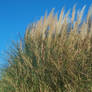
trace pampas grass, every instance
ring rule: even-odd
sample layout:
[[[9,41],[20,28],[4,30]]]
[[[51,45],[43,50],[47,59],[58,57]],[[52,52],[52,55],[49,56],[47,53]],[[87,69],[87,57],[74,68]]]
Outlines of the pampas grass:
[[[91,7],[85,19],[86,20],[82,20],[83,12],[85,7],[79,12],[78,13],[76,22],[75,19],[76,15],[75,14],[75,7],[74,7],[71,18],[69,18],[69,13],[67,13],[64,17],[64,9],[62,9],[59,19],[54,13],[53,9],[50,14],[48,16],[45,14],[44,18],[42,18],[37,22],[28,27],[25,34],[24,40],[19,42],[13,46],[15,47],[10,50],[9,51],[9,56],[8,60],[9,64],[8,68],[5,68],[4,71],[2,78],[0,81],[0,92],[91,92],[92,90],[92,13],[92,9]],[[66,20],[70,19],[70,23]]]

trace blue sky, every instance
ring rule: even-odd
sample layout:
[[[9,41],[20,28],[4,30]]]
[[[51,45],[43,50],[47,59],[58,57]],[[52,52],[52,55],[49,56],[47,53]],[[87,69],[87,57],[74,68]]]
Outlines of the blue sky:
[[[44,16],[46,9],[48,13],[50,12],[52,8],[55,8],[55,12],[60,11],[64,5],[65,8],[67,12],[68,9],[72,9],[73,5],[75,4],[78,6],[75,8],[80,9],[85,5],[86,5],[85,14],[87,13],[89,7],[92,3],[92,1],[90,0],[0,0],[0,65],[1,67],[3,63],[4,65],[4,60],[1,59],[2,55],[3,57],[3,52],[5,52],[8,48],[9,47],[12,40],[18,40],[18,33],[21,33],[19,34],[24,35],[26,29],[28,24],[32,23],[40,19],[41,16]]]

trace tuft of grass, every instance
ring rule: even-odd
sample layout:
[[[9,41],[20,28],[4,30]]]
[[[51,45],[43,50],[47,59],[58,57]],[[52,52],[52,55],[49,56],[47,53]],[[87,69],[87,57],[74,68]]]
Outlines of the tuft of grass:
[[[90,8],[90,9],[85,20],[82,20],[83,12],[85,7],[79,12],[78,13],[76,22],[75,20],[75,7],[74,7],[71,18],[69,18],[69,13],[67,13],[64,17],[64,10],[61,11],[59,18],[55,15],[53,9],[51,12],[47,17],[46,13],[43,19],[42,17],[37,23],[33,23],[32,25],[27,28],[23,41],[17,42],[19,43],[14,43],[14,47],[11,48],[8,53],[9,56],[8,61],[9,65],[6,69],[5,67],[2,77],[0,81],[0,92],[91,92],[92,90],[92,8]],[[70,20],[70,22],[67,21]]]

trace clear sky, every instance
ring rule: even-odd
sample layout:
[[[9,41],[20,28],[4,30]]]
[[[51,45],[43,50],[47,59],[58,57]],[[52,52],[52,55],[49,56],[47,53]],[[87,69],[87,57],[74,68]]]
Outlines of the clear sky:
[[[75,4],[77,5],[77,9],[81,9],[85,4],[87,6],[85,11],[85,15],[87,12],[89,7],[92,3],[92,0],[0,0],[0,65],[1,67],[3,63],[4,65],[4,60],[1,59],[2,55],[3,57],[3,52],[6,51],[10,44],[12,40],[17,40],[18,38],[18,33],[21,33],[19,34],[24,35],[24,33],[28,24],[32,23],[40,19],[40,17],[44,15],[46,10],[47,10],[48,14],[50,12],[52,8],[55,8],[55,12],[58,11],[60,11],[62,8],[64,6],[66,10],[71,9],[72,9],[73,5]]]

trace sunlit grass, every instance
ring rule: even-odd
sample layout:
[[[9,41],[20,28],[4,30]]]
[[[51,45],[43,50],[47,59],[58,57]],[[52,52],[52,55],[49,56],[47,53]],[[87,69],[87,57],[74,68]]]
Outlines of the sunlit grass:
[[[9,58],[8,60],[9,64],[8,68],[5,68],[2,78],[0,81],[0,92],[91,92],[92,90],[92,8],[90,8],[90,9],[85,20],[82,20],[82,19],[84,8],[79,12],[75,15],[75,6],[72,13],[72,17],[70,19],[68,13],[64,16],[63,17],[64,13],[63,8],[58,19],[57,15],[55,15],[53,9],[51,12],[47,17],[46,13],[43,19],[42,17],[38,22],[34,23],[29,27],[27,29],[25,35],[24,40],[19,42],[16,44],[14,44],[14,48],[11,48],[11,50],[9,50]],[[76,16],[77,16],[77,20],[75,21]],[[70,22],[67,21],[70,20]]]

